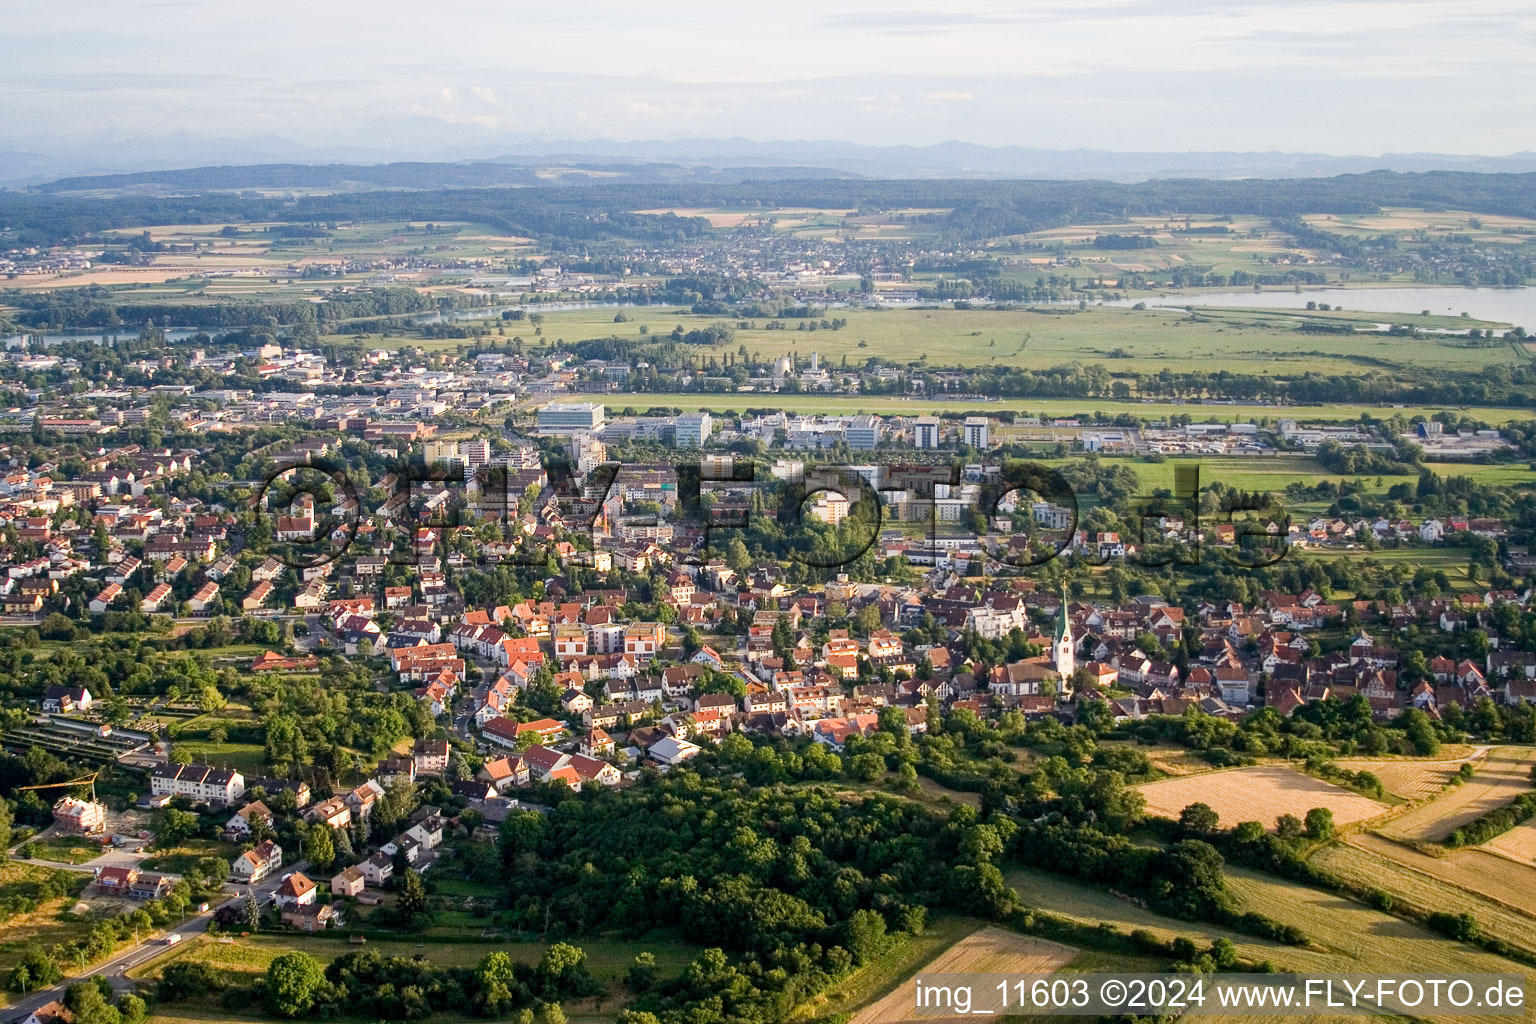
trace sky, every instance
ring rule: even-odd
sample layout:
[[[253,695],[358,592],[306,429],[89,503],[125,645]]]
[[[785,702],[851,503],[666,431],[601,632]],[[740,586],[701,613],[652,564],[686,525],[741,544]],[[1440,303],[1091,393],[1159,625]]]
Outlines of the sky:
[[[1336,4],[1302,0],[1017,0],[1009,5],[950,0],[924,8],[883,2],[686,3],[668,0],[566,4],[468,0],[309,0],[32,3],[0,0],[0,143],[37,152],[83,140],[180,135],[225,139],[271,136],[313,147],[364,146],[424,158],[459,148],[493,155],[498,142],[522,139],[836,139],[876,145],[925,145],[951,140],[997,145],[1142,151],[1240,150],[1359,154],[1414,152],[1502,154],[1536,149],[1536,5],[1527,0],[1361,0]]]

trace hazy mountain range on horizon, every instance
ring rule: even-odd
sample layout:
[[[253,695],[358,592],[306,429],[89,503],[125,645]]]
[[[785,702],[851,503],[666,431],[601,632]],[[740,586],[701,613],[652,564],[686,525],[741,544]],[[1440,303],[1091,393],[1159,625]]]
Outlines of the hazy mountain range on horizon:
[[[769,141],[700,138],[638,141],[476,137],[454,144],[411,151],[350,146],[314,147],[276,136],[213,138],[181,133],[163,136],[113,137],[36,147],[14,140],[0,140],[0,185],[15,187],[107,175],[116,177],[102,182],[58,182],[65,188],[147,186],[172,183],[163,172],[218,168],[225,184],[209,187],[249,187],[286,183],[262,168],[329,166],[340,179],[346,170],[410,164],[416,180],[406,184],[379,174],[360,173],[346,180],[360,187],[432,187],[433,166],[441,167],[441,185],[536,184],[550,179],[533,170],[554,167],[601,168],[623,180],[749,180],[754,177],[981,178],[1099,179],[1126,182],[1163,178],[1307,178],[1381,170],[1511,172],[1536,172],[1536,151],[1494,156],[1408,152],[1370,155],[1276,152],[1123,152],[1105,149],[1060,149],[985,145],[954,141],[925,146],[878,146],[839,141]],[[251,168],[247,182],[234,168]]]

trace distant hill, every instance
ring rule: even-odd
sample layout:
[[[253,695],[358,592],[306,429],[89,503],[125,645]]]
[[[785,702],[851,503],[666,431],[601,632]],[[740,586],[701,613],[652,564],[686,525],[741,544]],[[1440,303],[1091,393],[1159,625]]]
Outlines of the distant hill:
[[[403,162],[380,164],[269,164],[216,166],[69,177],[34,186],[32,190],[50,194],[78,192],[199,193],[265,189],[323,190],[476,188],[681,183],[737,184],[757,180],[830,179],[854,177],[846,172],[826,168],[782,166],[738,168],[685,167],[663,163],[604,163],[550,162],[535,164],[508,160],[467,162]]]
[[[76,142],[55,153],[34,139],[0,142],[0,184],[43,186],[50,191],[278,188],[337,189],[476,187],[587,184],[603,180],[626,183],[711,182],[813,178],[1109,180],[1124,183],[1173,178],[1313,178],[1374,171],[1516,173],[1536,171],[1536,152],[1491,156],[1393,152],[1375,156],[1270,151],[1146,152],[985,145],[956,141],[925,145],[867,145],[836,140],[675,139],[622,141],[598,139],[505,138],[469,134],[454,148],[414,152],[307,146],[274,135],[218,139],[176,133],[168,136]]]

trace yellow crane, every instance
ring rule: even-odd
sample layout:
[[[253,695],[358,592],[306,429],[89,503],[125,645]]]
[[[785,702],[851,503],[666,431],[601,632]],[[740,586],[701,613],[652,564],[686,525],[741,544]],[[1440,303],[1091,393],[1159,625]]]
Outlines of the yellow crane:
[[[16,787],[16,791],[35,790],[42,790],[56,788],[65,788],[87,784],[91,785],[91,799],[94,804],[96,798],[94,784],[101,771],[99,769],[87,775],[69,781],[47,784],[38,784]]]

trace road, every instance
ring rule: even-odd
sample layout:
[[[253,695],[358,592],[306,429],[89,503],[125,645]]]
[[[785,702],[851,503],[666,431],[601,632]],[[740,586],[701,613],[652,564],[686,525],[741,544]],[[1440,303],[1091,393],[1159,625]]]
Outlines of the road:
[[[7,1018],[13,1020],[24,1017],[39,1007],[53,1000],[62,1000],[68,986],[76,982],[101,975],[107,977],[115,991],[120,993],[134,990],[134,984],[124,973],[167,951],[166,938],[173,934],[181,934],[184,942],[190,936],[205,932],[212,918],[212,910],[208,912],[195,914],[179,925],[160,935],[145,940],[88,969],[77,977],[69,978],[58,986],[27,995],[6,1008]]]
[[[173,935],[182,935],[181,943],[206,932],[217,908],[235,899],[244,899],[245,888],[226,883],[223,898],[210,902],[208,911],[192,913],[181,923],[163,932],[147,937],[137,944],[120,951],[111,958],[92,966],[79,975],[67,978],[57,986],[29,994],[7,1007],[4,1012],[7,1020],[18,1020],[50,1001],[63,999],[68,986],[79,981],[99,976],[107,977],[114,990],[121,993],[134,991],[136,983],[126,976],[126,972],[149,961],[173,948],[165,940]],[[307,862],[301,860],[293,865],[285,865],[282,871],[248,889],[261,905],[265,905],[287,875],[307,867]]]

